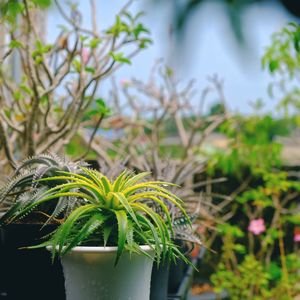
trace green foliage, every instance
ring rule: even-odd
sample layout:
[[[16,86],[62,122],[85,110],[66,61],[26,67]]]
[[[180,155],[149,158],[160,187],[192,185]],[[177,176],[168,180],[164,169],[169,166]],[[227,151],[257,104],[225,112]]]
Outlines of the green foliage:
[[[29,0],[25,1],[5,0],[0,2],[0,23],[5,26],[8,33],[0,67],[0,80],[4,89],[3,94],[5,95],[1,104],[1,109],[5,115],[2,126],[4,131],[1,135],[1,143],[5,145],[3,153],[5,169],[14,168],[18,160],[49,150],[57,152],[65,148],[69,149],[73,146],[68,146],[75,134],[84,135],[84,121],[91,120],[88,125],[95,128],[90,141],[82,137],[87,145],[84,157],[90,154],[98,128],[102,126],[102,120],[112,112],[99,96],[99,83],[123,65],[131,64],[131,59],[150,43],[149,32],[141,22],[141,14],[131,14],[128,10],[129,6],[124,7],[108,30],[99,30],[91,26],[85,27],[81,20],[83,16],[78,8],[78,4],[67,1],[67,6],[61,5],[60,1],[52,1],[62,16],[63,22],[61,30],[55,38],[54,44],[49,44],[43,35],[43,30],[36,30],[39,25],[34,15],[42,16],[41,8],[46,8],[51,4],[51,0]],[[19,76],[7,76],[11,67],[11,56],[15,53],[16,49],[19,54],[20,60],[18,67]],[[19,34],[13,34],[22,23],[22,31],[23,40],[18,39]],[[89,3],[94,14],[93,4]]]
[[[131,63],[130,59],[126,58],[123,53],[115,53],[111,52],[110,54],[114,61],[122,63],[131,64]]]
[[[23,206],[34,205],[44,191],[52,187],[53,183],[45,181],[39,182],[37,180],[47,177],[58,175],[60,171],[65,171],[80,172],[80,166],[87,165],[81,162],[74,163],[66,159],[53,154],[44,154],[25,159],[17,168],[12,177],[5,186],[0,189],[0,212],[7,212],[0,220],[0,225],[7,223],[9,218],[19,210]],[[60,215],[68,215],[73,208],[80,204],[80,202],[76,202],[71,198],[65,199],[58,197],[56,203],[53,202],[53,206],[48,207],[44,205],[40,208],[42,212],[50,216],[50,220],[54,219]]]
[[[244,236],[244,234],[242,230],[237,226],[235,226],[228,224],[219,224],[218,227],[217,227],[221,235],[227,235],[236,238],[240,238]]]
[[[287,116],[290,107],[292,112],[299,111],[300,107],[299,94],[300,94],[299,85],[300,50],[300,28],[299,24],[294,23],[290,23],[280,31],[273,34],[271,44],[267,49],[262,59],[262,64],[264,68],[268,68],[270,73],[274,76],[278,78],[278,82],[271,83],[269,90],[270,95],[274,97],[274,91],[282,90],[281,97],[278,105],[278,109],[282,109]],[[278,93],[275,94],[278,98]]]
[[[269,68],[270,73],[274,74],[279,73],[283,73],[287,72],[290,76],[290,77],[294,77],[299,71],[300,55],[300,26],[295,23],[290,23],[280,31],[273,34],[272,39],[272,43],[267,49],[262,59],[262,65]]]
[[[208,114],[209,116],[221,114],[225,112],[225,107],[223,103],[217,103],[213,104],[209,109],[209,113]]]
[[[236,116],[224,124],[221,131],[229,138],[229,144],[226,151],[216,153],[210,165],[212,175],[218,172],[236,179],[240,186],[236,186],[233,192],[229,190],[235,197],[232,202],[228,205],[227,210],[232,216],[226,225],[219,226],[219,230],[222,241],[222,255],[216,272],[211,278],[218,291],[227,290],[231,299],[291,300],[299,294],[300,288],[298,283],[300,279],[299,270],[300,259],[297,253],[297,246],[293,240],[294,227],[300,223],[299,214],[299,208],[300,184],[282,168],[283,164],[281,157],[282,145],[275,140],[275,136],[286,136],[299,127],[299,119],[297,115],[290,116],[287,107],[293,107],[293,113],[299,108],[299,87],[287,88],[298,80],[300,61],[299,47],[300,39],[300,25],[290,24],[281,31],[273,35],[272,44],[267,50],[262,62],[264,67],[268,68],[272,75],[279,77],[279,82],[270,88],[274,95],[275,87],[283,94],[279,102],[279,108],[284,108],[284,117],[276,119],[269,114],[264,116],[258,115],[246,117]],[[256,108],[260,109],[261,103],[257,102]]]
[[[292,300],[294,295],[296,295],[300,290],[299,281],[300,277],[298,273],[300,262],[300,260],[295,253],[287,256],[289,276],[287,283],[282,278],[282,272],[280,267],[277,263],[273,262],[267,268],[258,260],[252,255],[246,255],[243,261],[233,270],[229,268],[223,262],[219,264],[218,270],[211,278],[217,292],[221,292],[223,289],[227,290],[232,300],[254,300]],[[287,288],[293,292],[290,296],[286,292]]]
[[[134,16],[128,12],[124,12],[122,15],[116,16],[116,20],[113,26],[107,30],[107,33],[112,35],[116,38],[120,37],[120,35],[125,35],[128,40],[139,41],[139,48],[143,49],[153,42],[150,38],[143,36],[143,34],[149,34],[150,32],[143,24],[138,21],[143,14],[144,13],[139,13]],[[118,54],[111,53],[115,56],[120,59],[120,58],[125,59],[122,54]],[[129,61],[125,61],[123,62],[129,63]]]
[[[80,61],[77,59],[76,59],[72,61],[72,64],[74,68],[75,72],[80,73],[81,69],[81,61]]]
[[[4,0],[4,2],[1,2],[0,5],[0,9],[1,17],[2,17],[10,23],[14,23],[18,15],[23,12],[24,8],[24,5],[18,1],[10,0]]]
[[[41,63],[43,60],[43,55],[47,53],[51,50],[53,46],[49,44],[45,45],[39,40],[37,40],[35,44],[35,50],[33,50],[31,54],[33,59],[34,59],[37,64]]]
[[[140,35],[143,33],[149,33],[149,29],[145,28],[143,24],[138,22],[138,21],[143,14],[142,12],[139,13],[134,16],[128,12],[124,12],[122,16],[116,16],[116,20],[115,23],[107,32],[117,37],[122,33],[127,33],[127,34],[131,33],[136,40],[139,39]]]
[[[299,214],[294,214],[296,202],[290,201],[299,195],[300,187],[299,183],[288,178],[288,173],[280,171],[274,172],[264,171],[261,175],[262,182],[258,186],[246,189],[235,201],[240,205],[238,217],[225,224],[217,226],[223,242],[221,259],[216,273],[210,278],[218,291],[227,290],[232,299],[270,299],[279,300],[284,299],[291,300],[300,290],[300,286],[294,283],[300,280],[299,268],[300,260],[297,254],[291,254],[294,250],[285,248],[286,254],[282,250],[285,244],[290,244],[293,237],[289,234],[291,224],[300,224]],[[255,236],[248,229],[250,219],[261,218],[265,223],[266,231]]]
[[[94,49],[98,47],[97,46],[101,43],[101,39],[97,38],[92,38],[89,43],[90,48]]]
[[[83,121],[90,120],[95,116],[100,116],[98,115],[105,117],[111,115],[112,111],[111,110],[106,104],[104,100],[105,99],[99,98],[94,100],[95,105],[93,106],[95,107],[88,111],[87,111],[83,117]]]
[[[287,172],[277,171],[272,172],[264,170],[260,175],[262,181],[256,187],[248,188],[235,199],[234,204],[240,206],[235,210],[239,213],[228,223],[218,226],[223,243],[221,260],[216,273],[212,277],[213,282],[219,290],[227,289],[232,299],[292,299],[291,295],[299,293],[299,288],[293,283],[300,279],[297,269],[293,269],[288,261],[295,256],[291,247],[285,249],[286,253],[283,252],[281,245],[290,245],[293,238],[289,233],[291,225],[300,223],[299,214],[294,214],[297,196],[299,197],[300,185],[297,181],[289,180]],[[265,221],[265,231],[255,235],[249,230],[249,221],[259,218]],[[299,257],[294,261],[295,265],[300,265]],[[258,270],[259,276],[251,277]],[[241,278],[241,285],[237,284]],[[257,281],[252,282],[256,277]]]
[[[214,274],[211,278],[213,283],[215,287],[216,292],[220,292],[224,289],[230,294],[230,299],[235,300],[251,300],[266,299],[269,294],[268,288],[269,274],[265,272],[261,264],[252,256],[246,256],[244,261],[237,267],[237,271],[236,273],[229,269],[222,263],[219,265],[218,272]]]
[[[50,0],[31,0],[32,2],[33,3],[37,5],[39,7],[44,8],[48,8],[51,4],[52,1]]]
[[[10,48],[19,48],[24,47],[22,43],[21,42],[16,40],[12,40],[9,45]]]
[[[188,220],[188,216],[182,206],[182,201],[175,195],[166,189],[165,186],[171,186],[171,183],[156,181],[142,181],[150,173],[142,173],[135,175],[128,171],[122,172],[114,181],[110,181],[107,177],[97,171],[82,167],[80,174],[72,172],[59,172],[56,176],[38,179],[37,183],[55,183],[53,187],[36,194],[35,201],[27,202],[19,202],[3,216],[6,224],[22,218],[30,213],[44,203],[56,201],[60,198],[67,204],[72,198],[80,202],[80,206],[74,208],[59,227],[52,235],[50,240],[36,247],[52,246],[53,259],[57,254],[63,255],[76,246],[81,244],[104,245],[118,246],[116,264],[125,249],[139,253],[144,253],[138,245],[145,244],[154,249],[158,263],[162,254],[163,259],[175,259],[179,257],[187,261],[171,240],[174,235],[171,217],[166,203],[170,203],[179,209]],[[149,202],[159,206],[164,215],[155,212],[148,203]]]
[[[229,144],[226,151],[217,151],[211,159],[209,163],[209,172],[213,173],[217,168],[221,169],[224,174],[234,174],[239,177],[243,175],[247,170],[253,174],[257,174],[263,170],[269,170],[274,167],[279,167],[281,164],[281,153],[282,145],[274,141],[274,137],[277,135],[287,135],[289,132],[289,128],[283,120],[277,120],[268,115],[261,117],[259,116],[253,116],[247,117],[237,116],[227,121],[221,127],[221,131],[229,138]]]
[[[0,17],[2,17],[7,21],[12,24],[16,21],[17,16],[23,12],[24,10],[24,5],[21,1],[11,0],[2,0],[0,4]],[[32,6],[31,5],[35,6],[39,8],[48,8],[51,4],[51,0],[28,0],[28,6]]]

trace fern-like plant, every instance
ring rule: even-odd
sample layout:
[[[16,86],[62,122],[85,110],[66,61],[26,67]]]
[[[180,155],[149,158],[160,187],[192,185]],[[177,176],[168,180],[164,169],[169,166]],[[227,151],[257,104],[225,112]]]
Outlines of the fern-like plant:
[[[43,204],[62,197],[67,201],[71,196],[81,201],[82,205],[73,210],[55,232],[54,231],[47,241],[35,247],[51,246],[53,259],[57,255],[63,255],[77,245],[110,246],[117,246],[116,264],[125,249],[131,251],[148,255],[138,245],[148,245],[154,249],[158,263],[161,258],[175,259],[179,257],[187,261],[183,255],[173,243],[174,232],[171,218],[167,203],[171,203],[181,210],[188,220],[188,216],[182,206],[182,201],[174,194],[169,191],[166,187],[173,184],[160,181],[144,181],[144,178],[150,174],[146,172],[135,175],[128,171],[123,171],[114,181],[110,181],[106,176],[99,172],[82,166],[80,174],[72,172],[60,172],[60,175],[37,180],[38,183],[45,182],[63,182],[39,194],[33,202],[20,205],[7,213],[4,217],[8,223],[24,217]],[[160,206],[164,214],[159,214],[150,206],[151,202]]]

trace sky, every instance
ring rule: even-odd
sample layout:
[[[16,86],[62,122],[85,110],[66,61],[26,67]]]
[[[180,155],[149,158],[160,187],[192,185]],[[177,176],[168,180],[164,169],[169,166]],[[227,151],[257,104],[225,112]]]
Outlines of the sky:
[[[266,103],[265,111],[274,111],[276,100],[270,99],[267,93],[267,86],[273,81],[267,71],[263,71],[261,67],[261,58],[267,45],[269,46],[271,34],[281,29],[286,23],[296,20],[275,1],[269,1],[253,5],[243,13],[242,17],[247,44],[244,50],[236,42],[222,5],[219,1],[209,0],[196,10],[188,20],[187,26],[183,38],[180,42],[180,47],[176,46],[176,42],[170,38],[171,17],[174,7],[171,0],[155,5],[149,0],[136,0],[131,7],[132,12],[144,11],[143,23],[151,30],[151,35],[154,43],[147,49],[134,58],[131,65],[121,68],[116,75],[117,81],[134,77],[141,79],[147,79],[152,66],[158,59],[162,59],[175,70],[176,76],[184,82],[195,79],[199,94],[208,84],[207,77],[215,74],[224,81],[224,91],[228,106],[232,111],[244,113],[251,113],[252,109],[249,103],[261,98]],[[97,18],[100,28],[104,28],[113,23],[115,15],[124,4],[123,0],[106,1],[102,0],[97,0]],[[57,25],[64,23],[55,8],[51,8],[48,17],[48,37],[51,42],[59,31]],[[90,26],[89,0],[78,0],[79,6],[83,16],[83,24]],[[108,82],[103,88],[103,93],[108,87]]]

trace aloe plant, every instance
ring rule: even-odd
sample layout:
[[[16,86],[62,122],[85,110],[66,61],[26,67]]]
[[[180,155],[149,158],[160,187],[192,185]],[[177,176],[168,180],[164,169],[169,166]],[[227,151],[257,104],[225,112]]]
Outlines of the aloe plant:
[[[166,188],[174,184],[161,181],[144,181],[145,177],[149,175],[148,171],[136,175],[125,169],[114,181],[110,181],[106,176],[99,172],[82,166],[80,174],[73,172],[59,172],[61,175],[38,179],[37,183],[48,182],[62,182],[36,196],[35,201],[19,206],[8,212],[4,217],[8,223],[24,217],[43,204],[62,197],[67,201],[72,197],[81,200],[82,205],[74,209],[65,219],[58,229],[52,233],[47,241],[35,247],[51,246],[53,259],[58,255],[63,255],[78,245],[117,246],[116,264],[125,249],[131,251],[148,255],[138,245],[149,245],[155,252],[155,258],[159,263],[160,259],[175,259],[179,257],[187,261],[185,257],[173,243],[174,231],[170,213],[167,206],[168,202],[177,207],[188,220],[190,220],[182,206],[182,200]],[[161,207],[163,214],[158,214],[151,206],[152,202]]]
[[[4,187],[0,189],[0,213],[11,212],[7,216],[11,214],[18,209],[29,204],[34,204],[43,192],[52,187],[56,183],[46,182],[38,182],[39,179],[52,176],[59,175],[58,171],[69,171],[77,173],[81,172],[80,166],[86,166],[86,164],[82,162],[70,162],[67,158],[59,156],[55,154],[43,154],[31,157],[26,159],[18,165],[12,177]],[[51,220],[61,214],[67,215],[77,206],[81,204],[77,202],[76,203],[75,198],[70,198],[68,202],[62,198],[58,198],[56,202],[51,205],[51,208],[45,207],[42,211],[51,216]],[[6,218],[2,218],[0,221],[0,225],[6,222]]]
[[[203,162],[190,161],[181,163],[177,161],[168,159],[161,159],[154,154],[156,157],[145,156],[140,160],[131,162],[125,161],[115,160],[109,165],[104,161],[99,162],[101,172],[110,178],[115,176],[125,170],[125,163],[138,172],[149,171],[149,179],[155,181],[164,181],[176,183],[169,187],[171,191],[184,201],[184,205],[185,211],[189,217],[182,213],[182,210],[172,203],[167,203],[171,218],[174,235],[172,236],[177,245],[179,240],[182,249],[187,249],[187,252],[191,251],[195,244],[202,245],[201,239],[197,231],[199,226],[199,219],[201,215],[200,207],[205,201],[204,193],[195,193],[193,189],[194,185],[186,187],[185,183],[187,176],[193,176],[203,168]],[[151,203],[147,202],[156,213],[164,215],[164,212],[161,208],[161,206],[154,202]],[[179,187],[185,184],[185,188],[183,189]]]

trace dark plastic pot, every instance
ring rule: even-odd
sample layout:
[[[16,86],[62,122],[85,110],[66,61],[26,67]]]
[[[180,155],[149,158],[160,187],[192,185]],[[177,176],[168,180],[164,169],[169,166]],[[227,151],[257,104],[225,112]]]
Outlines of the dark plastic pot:
[[[170,266],[169,281],[169,287],[168,300],[186,300],[191,287],[193,279],[194,270],[193,266],[188,266],[184,264],[183,266],[181,265],[180,264],[178,269],[174,268],[172,269]],[[196,265],[198,261],[202,259],[205,253],[205,248],[201,248],[199,253],[197,257],[194,258],[190,261],[195,265]],[[180,282],[179,281],[179,277],[182,273],[183,272]],[[177,274],[174,272],[178,271],[178,273]],[[176,284],[178,284],[176,289]]]
[[[86,164],[87,162],[90,168],[100,171],[98,170],[100,170],[100,166],[98,161],[96,160],[86,160]]]
[[[22,300],[26,299],[35,300],[48,299],[65,300],[64,283],[62,268],[60,262],[56,261],[52,264],[49,252],[45,248],[31,250],[27,249],[20,249],[20,247],[25,247],[29,245],[38,244],[40,238],[44,236],[56,228],[56,225],[48,225],[41,229],[41,225],[31,224],[12,224],[1,229],[2,248],[1,252],[0,260],[2,279],[2,297],[6,300]]]
[[[151,281],[150,296],[150,300],[160,300],[167,299],[168,291],[169,268],[169,264],[166,263],[159,266],[158,267],[156,263],[154,263],[152,271]]]
[[[168,291],[169,295],[170,293],[172,294],[176,293],[185,275],[186,271],[188,267],[186,263],[179,259],[176,263],[171,263],[170,266],[169,276],[168,287]],[[175,242],[181,249],[184,254],[186,251],[185,247],[186,248],[181,240],[176,240]]]
[[[168,291],[169,293],[174,294],[178,291],[180,285],[184,277],[188,267],[182,260],[178,260],[176,264],[171,262],[169,274]]]
[[[4,285],[5,275],[5,274],[2,268],[3,264],[4,255],[3,250],[3,244],[1,236],[1,232],[0,234],[0,267],[0,299],[1,299],[6,296],[6,290]]]
[[[176,292],[170,292],[167,299],[169,300],[178,299],[182,300],[186,299],[190,289],[192,283],[193,275],[193,267],[189,266]],[[170,276],[172,276],[172,273],[170,273]]]

